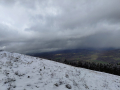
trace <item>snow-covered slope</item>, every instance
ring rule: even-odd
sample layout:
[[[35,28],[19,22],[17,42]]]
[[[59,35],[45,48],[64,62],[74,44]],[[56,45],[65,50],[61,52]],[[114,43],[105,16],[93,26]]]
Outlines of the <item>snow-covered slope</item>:
[[[67,65],[56,62],[43,59],[29,56],[24,55],[15,53],[10,53],[5,51],[1,51],[3,52],[0,52],[0,90],[69,90],[67,89],[76,90],[120,90],[120,77],[118,76],[113,75],[95,71],[85,69],[81,68],[77,68],[72,66]]]

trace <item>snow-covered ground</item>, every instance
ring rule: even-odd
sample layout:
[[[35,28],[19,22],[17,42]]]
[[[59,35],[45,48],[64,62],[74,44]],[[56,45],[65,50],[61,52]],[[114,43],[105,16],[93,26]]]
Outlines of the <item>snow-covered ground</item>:
[[[0,52],[0,90],[69,90],[67,89],[76,90],[120,90],[120,76],[113,75],[95,71],[90,70],[71,66],[56,62],[34,57],[29,56],[16,53],[10,53],[5,51],[1,51],[3,52]]]

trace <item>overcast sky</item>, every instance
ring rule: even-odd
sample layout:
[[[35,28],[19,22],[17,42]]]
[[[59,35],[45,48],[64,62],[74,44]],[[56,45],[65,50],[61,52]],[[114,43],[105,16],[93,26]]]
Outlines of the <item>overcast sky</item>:
[[[58,50],[70,49],[79,48],[110,48],[108,47],[120,48],[120,0],[0,0],[0,49],[22,53],[27,53],[42,52]]]

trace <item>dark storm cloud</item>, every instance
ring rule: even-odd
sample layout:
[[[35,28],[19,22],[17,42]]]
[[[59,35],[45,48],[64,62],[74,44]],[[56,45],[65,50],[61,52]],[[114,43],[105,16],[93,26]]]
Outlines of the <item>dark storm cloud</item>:
[[[120,7],[119,5],[120,1],[118,0],[75,0],[77,1],[69,0],[62,1],[54,0],[1,0],[0,3],[0,49],[1,49],[23,53],[39,52],[50,51],[65,49],[82,48],[90,47],[93,48],[105,48],[109,47],[120,48],[119,37],[120,39]]]
[[[97,33],[93,35],[88,36],[81,39],[82,40],[82,44],[80,44],[84,47],[100,48],[106,48],[110,47],[119,48],[120,46],[119,37],[120,39],[120,31],[115,31],[117,32],[111,31],[113,32],[103,32]]]

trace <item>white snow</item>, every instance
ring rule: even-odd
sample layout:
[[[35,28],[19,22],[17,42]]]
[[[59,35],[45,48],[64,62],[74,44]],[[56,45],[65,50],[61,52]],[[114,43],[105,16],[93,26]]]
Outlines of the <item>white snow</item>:
[[[67,89],[74,90],[120,90],[120,76],[118,76],[101,72],[94,71],[86,69],[80,68],[75,67],[52,61],[51,61],[44,59],[33,57],[16,53],[12,53],[4,51],[3,51],[1,52],[0,53],[0,90],[69,90]]]

